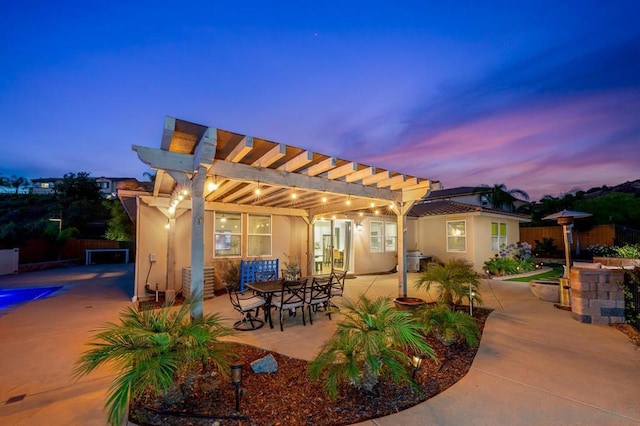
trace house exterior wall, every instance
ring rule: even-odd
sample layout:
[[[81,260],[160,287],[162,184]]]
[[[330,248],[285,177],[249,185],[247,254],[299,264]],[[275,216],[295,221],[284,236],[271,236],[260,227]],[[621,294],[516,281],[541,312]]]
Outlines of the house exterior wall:
[[[434,256],[443,261],[454,259],[465,259],[472,263],[476,272],[482,272],[484,263],[496,254],[491,249],[491,222],[501,222],[507,224],[507,243],[514,243],[519,241],[519,220],[480,214],[455,215],[427,216],[418,219],[417,233],[419,250],[424,254]],[[446,222],[451,221],[458,221],[461,220],[466,221],[466,250],[462,252],[447,252]]]
[[[145,285],[147,281],[153,290],[157,284],[160,291],[168,288],[168,261],[169,231],[174,233],[174,251],[173,286],[169,285],[169,289],[179,290],[182,286],[182,270],[191,264],[191,215],[188,211],[176,218],[172,231],[166,228],[168,218],[157,209],[140,201],[137,234],[138,248],[136,255],[135,294],[141,300],[153,298],[153,294],[146,292]],[[308,274],[306,259],[308,240],[308,232],[306,222],[298,217],[272,215],[272,255],[264,258],[271,259],[279,258],[281,270],[284,263],[295,257],[299,259],[303,276]],[[214,266],[216,278],[216,288],[222,288],[222,272],[228,261],[239,262],[241,257],[214,258],[214,234],[213,229],[214,211],[206,209],[204,229],[204,266]],[[248,259],[246,239],[247,224],[246,213],[243,213],[243,226],[242,259]],[[150,254],[155,254],[155,262],[150,265]]]
[[[391,252],[371,253],[370,237],[371,221],[392,222],[396,224],[397,220],[395,216],[386,216],[366,216],[360,219],[363,227],[360,231],[354,230],[354,262],[350,269],[356,274],[369,274],[390,271],[397,265],[397,252]]]

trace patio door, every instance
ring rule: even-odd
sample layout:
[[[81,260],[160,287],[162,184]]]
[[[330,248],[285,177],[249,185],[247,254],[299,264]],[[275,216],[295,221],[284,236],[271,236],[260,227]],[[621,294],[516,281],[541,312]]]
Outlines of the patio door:
[[[313,228],[313,255],[314,259],[313,266],[313,271],[314,275],[328,274],[333,269],[343,270],[348,271],[351,264],[353,249],[353,240],[352,236],[353,228],[352,220],[338,219],[327,220],[325,219],[315,221]]]

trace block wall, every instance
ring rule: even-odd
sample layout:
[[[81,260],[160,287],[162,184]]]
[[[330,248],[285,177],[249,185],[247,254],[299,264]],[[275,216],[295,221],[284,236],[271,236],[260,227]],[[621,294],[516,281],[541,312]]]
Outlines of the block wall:
[[[625,322],[625,306],[624,295],[620,284],[624,278],[624,273],[620,270],[598,269],[583,269],[575,268],[571,270],[570,283],[571,288],[570,292],[572,315],[574,319],[583,323],[600,324],[616,324]]]

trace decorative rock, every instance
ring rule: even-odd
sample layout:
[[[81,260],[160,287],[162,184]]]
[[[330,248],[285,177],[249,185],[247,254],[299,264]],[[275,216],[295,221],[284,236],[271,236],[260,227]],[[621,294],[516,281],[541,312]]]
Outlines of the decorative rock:
[[[254,361],[250,364],[252,371],[257,374],[260,373],[273,373],[277,372],[278,366],[277,362],[271,353],[269,355]]]

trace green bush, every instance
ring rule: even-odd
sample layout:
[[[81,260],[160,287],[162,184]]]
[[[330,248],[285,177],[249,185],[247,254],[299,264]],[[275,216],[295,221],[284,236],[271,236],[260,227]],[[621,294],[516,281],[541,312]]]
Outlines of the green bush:
[[[464,312],[452,310],[448,305],[440,304],[435,307],[425,306],[419,309],[415,314],[416,318],[424,326],[424,332],[428,335],[434,335],[444,344],[448,346],[454,343],[463,342],[472,347],[478,344],[480,336],[479,328],[473,317]]]
[[[621,247],[616,247],[614,248],[616,252],[618,257],[622,258],[631,259],[635,259],[640,258],[640,244],[633,245],[629,244]]]
[[[381,377],[391,379],[396,383],[411,382],[410,363],[410,354],[420,353],[435,359],[435,355],[432,349],[425,341],[421,332],[422,328],[410,312],[398,311],[393,307],[389,298],[380,297],[372,301],[363,296],[357,303],[347,300],[341,312],[346,316],[334,334],[323,346],[319,354],[309,365],[309,373],[312,380],[324,380],[324,388],[330,398],[335,399],[338,394],[338,387],[342,382],[371,393]]]

